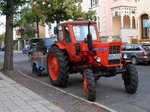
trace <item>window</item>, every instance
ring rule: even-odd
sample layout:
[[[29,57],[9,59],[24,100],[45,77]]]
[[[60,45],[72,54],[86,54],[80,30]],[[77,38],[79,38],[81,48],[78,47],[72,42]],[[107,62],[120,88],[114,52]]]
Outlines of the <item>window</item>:
[[[149,29],[148,28],[144,28],[143,25],[143,21],[147,19],[148,19],[148,15],[146,14],[145,14],[141,16],[141,21],[142,25],[141,23],[142,27],[142,39],[148,39],[149,37],[148,38],[149,33]]]
[[[141,50],[138,46],[134,46],[134,50],[136,51],[140,51]]]
[[[58,35],[58,40],[63,40],[63,36],[62,27],[60,26],[58,26],[58,31],[57,35],[58,33],[57,37]]]
[[[144,45],[142,46],[144,50],[149,51],[150,51],[150,45]]]
[[[132,51],[133,50],[133,46],[129,46],[131,45],[127,46],[126,45],[125,51]]]
[[[88,26],[83,26],[85,25],[81,26],[73,26],[73,30],[75,38],[77,41],[85,41],[83,40],[87,37],[88,31]],[[94,26],[90,26],[90,31],[92,35],[92,40],[97,40],[97,35],[96,34],[95,27]]]
[[[70,33],[68,27],[64,27],[65,34],[65,38],[67,43],[70,42],[71,42],[70,35]]]
[[[99,2],[99,0],[91,0],[91,7],[95,7],[98,6]]]

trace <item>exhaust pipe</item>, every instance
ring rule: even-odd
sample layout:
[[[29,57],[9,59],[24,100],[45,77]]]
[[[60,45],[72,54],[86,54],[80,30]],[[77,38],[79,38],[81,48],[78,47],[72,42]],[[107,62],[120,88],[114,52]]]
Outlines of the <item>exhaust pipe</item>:
[[[88,33],[87,37],[88,47],[89,50],[92,50],[92,36],[90,32],[90,26],[91,22],[89,20],[88,27]]]

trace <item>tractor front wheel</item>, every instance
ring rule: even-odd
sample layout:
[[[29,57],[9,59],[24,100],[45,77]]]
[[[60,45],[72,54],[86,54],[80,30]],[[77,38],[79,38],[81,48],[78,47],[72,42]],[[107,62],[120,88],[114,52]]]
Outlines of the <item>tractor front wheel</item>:
[[[62,87],[66,87],[67,85],[69,74],[69,67],[66,53],[62,51],[56,46],[52,46],[49,51],[47,59],[47,67],[50,78],[52,85]]]
[[[127,64],[125,68],[126,71],[125,74],[123,74],[124,83],[125,87],[127,93],[134,94],[136,92],[138,85],[138,76],[137,71],[135,67],[135,65],[131,64]]]
[[[90,101],[94,101],[96,98],[96,89],[95,91],[96,85],[94,75],[92,71],[93,70],[87,69],[85,71],[84,69],[83,78],[83,84],[86,95],[88,100]]]

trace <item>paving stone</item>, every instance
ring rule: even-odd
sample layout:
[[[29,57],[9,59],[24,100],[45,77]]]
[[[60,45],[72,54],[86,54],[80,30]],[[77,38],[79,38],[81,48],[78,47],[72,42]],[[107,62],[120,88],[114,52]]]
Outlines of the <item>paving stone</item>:
[[[0,75],[3,80],[0,80],[0,112],[64,112],[63,110],[54,105],[37,94],[30,90],[24,87],[12,80],[0,73]]]
[[[25,112],[21,109],[17,109],[19,110],[12,110],[9,112]]]

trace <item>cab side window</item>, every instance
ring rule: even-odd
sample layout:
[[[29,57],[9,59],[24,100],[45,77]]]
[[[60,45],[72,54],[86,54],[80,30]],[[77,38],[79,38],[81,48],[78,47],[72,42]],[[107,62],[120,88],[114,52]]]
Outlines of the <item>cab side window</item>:
[[[71,42],[70,35],[69,28],[65,26],[64,28],[65,34],[65,39],[67,43]]]

